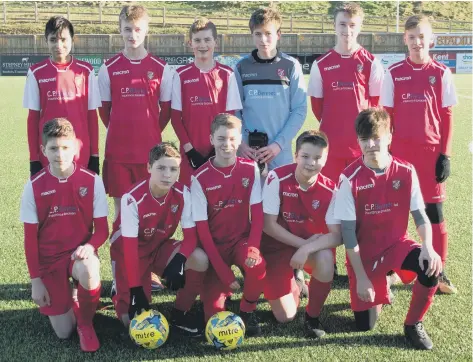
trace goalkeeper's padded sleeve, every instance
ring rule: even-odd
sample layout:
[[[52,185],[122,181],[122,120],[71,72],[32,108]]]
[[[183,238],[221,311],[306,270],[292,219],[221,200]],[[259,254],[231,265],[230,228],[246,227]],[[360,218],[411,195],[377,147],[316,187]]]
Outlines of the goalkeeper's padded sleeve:
[[[163,132],[169,121],[171,117],[171,101],[166,101],[168,102],[160,102],[160,110],[159,121],[160,131]]]
[[[184,228],[182,229],[183,233],[183,240],[180,247],[179,252],[187,258],[189,258],[189,256],[195,249],[197,245],[197,231],[196,227],[191,227],[193,228]]]
[[[96,110],[92,110],[88,110],[87,118],[88,124],[89,135],[90,145],[90,155],[98,155],[99,153],[99,135],[98,118]]]
[[[453,129],[453,116],[452,107],[445,107],[441,109],[441,125],[440,123],[441,147],[440,152],[446,156],[450,156],[452,151]]]
[[[29,110],[27,121],[27,134],[29,150],[30,157],[30,161],[39,161],[39,157],[40,147],[39,143],[40,135],[39,125],[40,117],[40,111],[33,110]]]
[[[94,232],[88,242],[91,245],[97,250],[106,241],[109,235],[108,221],[106,216],[102,217],[96,218],[93,219],[94,225]]]
[[[209,259],[219,278],[224,284],[228,286],[235,281],[235,277],[232,271],[230,266],[225,263],[216,247],[211,235],[207,219],[203,221],[197,221],[196,223],[198,235],[204,249]]]
[[[248,240],[248,247],[254,247],[259,249],[263,230],[264,222],[264,217],[262,203],[253,204],[250,208],[251,214],[251,226],[249,235]]]
[[[379,101],[380,97],[378,96],[369,96],[369,107],[378,107],[379,103]]]
[[[317,120],[320,121],[322,117],[323,107],[323,98],[310,97],[312,111]]]
[[[40,277],[39,253],[38,236],[38,224],[24,223],[24,244],[25,254],[27,265],[31,279]]]
[[[190,140],[182,121],[182,112],[177,110],[172,109],[171,112],[171,122],[175,132],[179,140],[181,146],[186,145],[184,144],[190,143]]]
[[[112,106],[111,101],[102,101],[102,105],[103,106],[99,107],[99,114],[102,121],[102,122],[106,128],[108,128],[110,119],[110,114]]]
[[[138,243],[138,237],[123,237],[123,253],[125,265],[126,274],[128,279],[129,288],[140,286],[141,284],[139,272],[139,266]]]

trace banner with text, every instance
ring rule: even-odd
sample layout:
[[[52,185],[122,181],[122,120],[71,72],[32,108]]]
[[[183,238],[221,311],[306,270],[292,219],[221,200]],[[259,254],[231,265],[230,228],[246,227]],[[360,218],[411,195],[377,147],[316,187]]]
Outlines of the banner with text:
[[[469,73],[471,74],[473,69],[472,65],[473,55],[472,53],[457,53],[456,56],[456,72],[459,73]]]
[[[34,64],[43,60],[49,56],[43,56],[15,55],[3,55],[1,58],[1,76],[26,76],[29,68]]]
[[[431,57],[436,61],[442,63],[448,67],[449,67],[453,74],[454,73],[456,72],[456,67],[457,61],[455,52],[431,52]]]
[[[434,39],[434,43],[430,50],[440,51],[445,50],[443,51],[458,50],[468,51],[472,49],[472,33],[456,34],[436,34]]]
[[[380,61],[383,66],[385,70],[385,71],[393,64],[403,60],[407,57],[404,53],[385,53],[383,54],[374,54],[375,57]]]

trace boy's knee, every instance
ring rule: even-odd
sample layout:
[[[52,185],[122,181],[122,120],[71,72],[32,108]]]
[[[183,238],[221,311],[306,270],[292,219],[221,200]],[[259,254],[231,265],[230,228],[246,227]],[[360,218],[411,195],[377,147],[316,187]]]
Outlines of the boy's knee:
[[[93,255],[93,257],[79,261],[78,270],[78,274],[77,276],[82,287],[89,289],[93,289],[97,288],[100,283],[100,263],[97,257]]]
[[[199,272],[203,272],[207,270],[209,265],[209,260],[207,254],[200,248],[196,248],[191,255],[188,261],[189,263],[188,267],[194,270]]]
[[[314,258],[315,267],[313,270],[312,276],[321,282],[327,283],[333,281],[334,267],[333,256],[331,250],[324,250],[318,253],[322,253],[318,255]]]

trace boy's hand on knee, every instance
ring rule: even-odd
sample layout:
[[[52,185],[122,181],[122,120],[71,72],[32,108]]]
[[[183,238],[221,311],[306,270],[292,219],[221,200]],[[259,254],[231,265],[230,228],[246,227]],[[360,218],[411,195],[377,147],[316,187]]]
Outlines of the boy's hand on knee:
[[[364,278],[362,279],[360,278],[357,282],[357,294],[360,300],[364,301],[365,302],[374,302],[375,298],[375,295],[374,288],[371,282],[368,278]]]
[[[419,257],[419,266],[425,273],[429,277],[433,276],[437,277],[442,271],[442,262],[441,258],[437,252],[432,248],[427,247],[423,243]]]
[[[137,286],[139,287],[134,287],[130,288],[130,301],[129,306],[128,313],[130,320],[134,318],[136,314],[140,314],[144,310],[146,311],[150,309],[149,301],[145,294],[144,290],[142,286]]]
[[[87,259],[93,255],[95,251],[95,248],[91,245],[87,243],[88,244],[82,245],[80,245],[72,255],[70,260],[82,260]]]
[[[32,298],[35,303],[40,307],[49,306],[50,304],[50,299],[49,294],[44,284],[40,278],[36,278],[31,281],[32,285]]]
[[[239,284],[236,280],[230,284],[230,288],[234,290],[236,290],[240,289],[240,285]]]
[[[291,258],[290,265],[293,269],[304,269],[304,267],[307,261],[309,254],[305,247],[300,247]]]

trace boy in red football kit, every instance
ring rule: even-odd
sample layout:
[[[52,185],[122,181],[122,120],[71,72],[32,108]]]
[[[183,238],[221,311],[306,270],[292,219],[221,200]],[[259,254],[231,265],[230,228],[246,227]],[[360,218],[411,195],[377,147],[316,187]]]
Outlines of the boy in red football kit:
[[[122,198],[120,216],[114,223],[114,231],[111,237],[111,256],[114,275],[117,285],[117,294],[112,297],[118,318],[127,326],[131,318],[143,309],[148,310],[151,297],[151,272],[155,272],[166,280],[166,285],[173,290],[179,290],[172,314],[171,324],[179,331],[191,336],[198,336],[201,332],[186,312],[190,309],[200,291],[209,260],[201,248],[196,248],[197,239],[195,225],[191,217],[191,196],[188,188],[177,181],[181,157],[176,148],[170,143],[164,142],[151,149],[149,153],[148,171],[150,176],[132,187]],[[180,222],[184,236],[184,241],[171,239]]]
[[[264,292],[276,319],[280,322],[286,322],[294,319],[299,303],[300,290],[293,275],[293,269],[308,269],[312,276],[309,286],[309,302],[306,309],[304,328],[308,336],[318,338],[325,334],[319,320],[319,315],[331,288],[334,268],[332,249],[341,244],[340,224],[333,216],[335,183],[320,173],[327,159],[328,142],[324,133],[320,131],[305,131],[296,139],[296,163],[276,168],[268,174],[263,192],[264,230],[261,249],[267,264],[267,271]]]
[[[75,158],[76,162],[99,174],[98,127],[98,119],[96,110],[101,104],[98,86],[93,67],[89,63],[75,59],[70,55],[74,34],[74,29],[71,23],[65,18],[61,16],[50,17],[45,28],[45,38],[51,57],[32,66],[28,71],[23,100],[23,107],[29,109],[27,124],[30,159],[30,175],[34,175],[47,165],[47,159],[40,150],[41,140],[41,131],[46,121],[59,117],[66,117],[73,125],[76,136],[79,141],[79,148]]]
[[[205,163],[213,151],[209,140],[210,124],[217,114],[226,112],[231,113],[242,108],[238,87],[232,69],[214,60],[214,51],[217,39],[217,30],[214,24],[205,18],[200,18],[194,22],[190,28],[188,45],[192,48],[195,58],[194,63],[177,68],[173,80],[171,121],[180,143],[181,154],[185,154],[185,160],[181,165],[180,182],[189,185],[193,171]]]
[[[438,285],[438,276],[442,269],[441,259],[432,246],[432,231],[429,220],[426,214],[418,179],[414,167],[410,164],[389,154],[389,147],[392,138],[390,117],[387,112],[378,108],[370,108],[360,113],[356,119],[356,132],[363,155],[344,170],[340,177],[340,182],[335,203],[335,218],[341,220],[342,234],[348,257],[347,268],[349,278],[351,307],[354,312],[356,325],[359,330],[365,331],[374,328],[381,306],[390,303],[386,273],[394,269],[404,282],[410,282],[417,276],[413,287],[411,303],[404,324],[404,332],[407,340],[419,349],[432,349],[433,344],[423,326],[422,320],[431,304]],[[410,239],[407,232],[409,210],[413,217],[422,245]]]
[[[448,238],[443,212],[443,203],[446,199],[446,191],[445,182],[450,174],[450,161],[453,131],[453,118],[452,107],[458,103],[451,72],[447,66],[433,60],[429,55],[429,47],[433,40],[432,28],[427,16],[415,15],[406,20],[404,39],[409,51],[408,59],[392,65],[387,71],[382,89],[380,102],[390,114],[393,121],[394,133],[391,151],[396,156],[411,162],[419,173],[419,178],[423,197],[426,203],[426,212],[432,225],[434,249],[440,254],[444,267],[447,258]],[[458,291],[447,277],[444,270],[439,280],[439,290],[444,293],[452,294]]]
[[[231,269],[233,263],[244,270],[245,279],[243,295],[240,305],[240,315],[245,323],[247,336],[259,335],[261,330],[255,314],[256,305],[263,288],[265,272],[265,263],[259,251],[259,247],[263,226],[263,215],[261,193],[260,172],[256,162],[237,157],[236,153],[241,142],[241,121],[233,115],[224,113],[216,116],[212,123],[210,140],[215,149],[216,155],[203,164],[194,174],[191,182],[192,216],[196,224],[199,239],[212,265],[204,283],[205,292],[201,295],[206,321],[215,313],[224,310],[225,299],[231,289],[235,290],[240,287]]]
[[[146,9],[140,5],[126,5],[121,11],[119,17],[120,32],[124,41],[124,50],[105,62],[99,72],[98,80],[102,102],[102,106],[99,110],[101,118],[107,130],[107,134],[103,174],[105,186],[109,195],[114,198],[115,210],[115,219],[119,213],[121,196],[130,189],[131,185],[148,176],[147,159],[149,150],[155,145],[161,142],[161,133],[170,118],[170,106],[172,82],[172,73],[168,65],[160,58],[150,55],[145,48],[144,44],[148,31],[149,19]]]
[[[92,322],[100,296],[100,264],[96,252],[108,237],[108,207],[103,183],[99,176],[72,161],[77,151],[77,140],[71,123],[65,119],[60,118],[47,121],[43,126],[41,150],[50,164],[29,180],[25,187],[21,202],[20,219],[24,224],[25,254],[32,285],[32,299],[39,305],[41,313],[48,316],[55,332],[60,339],[70,338],[76,324],[82,350],[88,352],[96,351],[99,347],[99,342],[95,333]],[[69,281],[69,276],[78,281],[78,302],[73,303]]]

